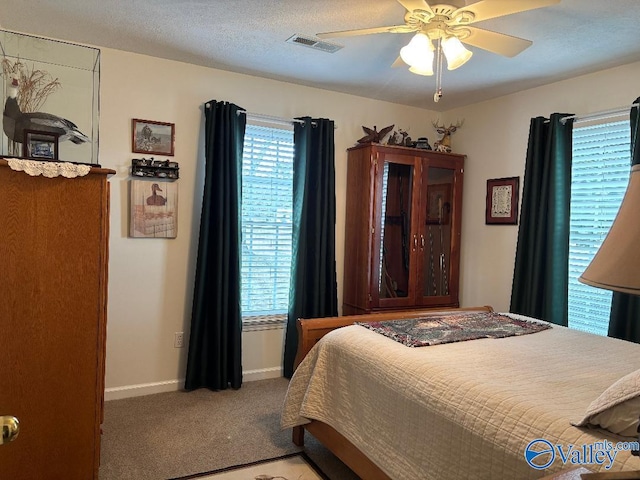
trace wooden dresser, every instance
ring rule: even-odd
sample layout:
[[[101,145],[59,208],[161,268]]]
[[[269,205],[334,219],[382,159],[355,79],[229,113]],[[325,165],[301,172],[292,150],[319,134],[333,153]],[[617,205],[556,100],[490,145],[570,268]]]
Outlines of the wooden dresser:
[[[458,307],[463,165],[465,156],[396,146],[366,144],[348,149],[343,310],[344,315],[435,307]]]
[[[10,479],[46,479],[85,480],[98,478],[104,385],[109,211],[109,187],[107,176],[115,171],[93,167],[88,175],[75,178],[32,176],[9,168],[5,159],[0,159],[0,416],[14,416],[20,421],[20,431],[15,440],[0,445],[0,477]]]

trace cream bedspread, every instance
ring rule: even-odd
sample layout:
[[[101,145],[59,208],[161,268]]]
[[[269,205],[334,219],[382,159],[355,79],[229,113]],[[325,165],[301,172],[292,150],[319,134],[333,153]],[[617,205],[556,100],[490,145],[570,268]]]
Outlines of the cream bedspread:
[[[549,468],[542,471],[533,469],[525,462],[524,451],[530,441],[541,438],[568,448],[570,444],[578,447],[605,439],[615,443],[627,439],[596,429],[590,430],[572,426],[570,422],[583,416],[589,404],[616,380],[640,367],[640,345],[558,327],[528,335],[498,339],[486,339],[417,348],[410,348],[365,328],[354,325],[335,330],[324,337],[301,363],[291,381],[282,413],[282,428],[306,424],[311,418],[329,424],[354,444],[393,479],[514,479],[537,478],[574,465],[564,464],[558,456]],[[640,460],[626,451],[618,451],[610,471],[640,469]],[[604,465],[584,465],[595,471],[604,470]]]

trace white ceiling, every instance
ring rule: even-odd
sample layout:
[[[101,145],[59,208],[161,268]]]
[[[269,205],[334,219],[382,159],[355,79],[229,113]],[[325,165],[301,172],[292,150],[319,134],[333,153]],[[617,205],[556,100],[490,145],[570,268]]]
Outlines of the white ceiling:
[[[567,78],[640,60],[640,0],[562,0],[561,4],[477,23],[478,27],[532,40],[534,44],[516,57],[506,58],[472,47],[474,54],[470,61],[455,71],[445,71],[443,77],[443,97],[439,103],[434,103],[435,78],[411,74],[406,68],[390,68],[401,48],[413,34],[378,34],[329,40],[345,47],[333,54],[284,42],[294,34],[311,35],[322,32],[403,24],[405,9],[395,0],[8,0],[1,0],[0,27],[9,30],[144,54],[393,102],[442,111]]]

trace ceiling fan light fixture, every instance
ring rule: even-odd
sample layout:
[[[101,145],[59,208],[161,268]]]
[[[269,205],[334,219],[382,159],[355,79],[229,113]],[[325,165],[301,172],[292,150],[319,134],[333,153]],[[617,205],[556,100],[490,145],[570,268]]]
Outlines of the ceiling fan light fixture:
[[[416,67],[420,70],[424,70],[428,67],[431,68],[434,56],[434,48],[428,36],[422,33],[417,33],[406,46],[403,47],[400,51],[400,56],[405,63],[412,67]]]
[[[437,102],[442,97],[442,79],[445,56],[448,70],[454,70],[465,64],[474,54],[462,45],[462,41],[477,48],[508,57],[515,56],[533,43],[528,40],[472,26],[478,22],[557,4],[562,0],[459,0],[429,5],[432,0],[396,0],[405,8],[404,24],[360,29],[318,33],[319,38],[345,37],[383,33],[415,34],[409,43],[400,50],[400,57],[391,65],[396,68],[403,62],[409,65],[409,72],[421,75],[436,75],[436,93],[433,100]]]
[[[423,67],[421,66],[411,66],[409,69],[410,72],[416,74],[426,76],[432,76],[434,73],[432,66],[432,64],[430,64]]]
[[[461,41],[456,36],[449,36],[442,39],[442,43],[441,43],[443,52],[447,60],[447,66],[448,70],[453,70],[458,68],[463,65],[472,57],[473,53],[464,47]]]
[[[417,61],[410,65],[409,71],[417,74],[426,76],[430,76],[434,74],[433,66],[434,62],[434,53],[431,49],[427,51],[422,53],[422,56]]]

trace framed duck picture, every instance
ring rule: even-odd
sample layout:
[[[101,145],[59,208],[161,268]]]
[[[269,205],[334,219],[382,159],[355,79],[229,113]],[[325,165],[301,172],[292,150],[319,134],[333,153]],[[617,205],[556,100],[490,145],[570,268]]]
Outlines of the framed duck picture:
[[[178,186],[177,182],[164,182],[157,179],[151,180],[130,180],[130,229],[129,236],[136,238],[177,238]]]

